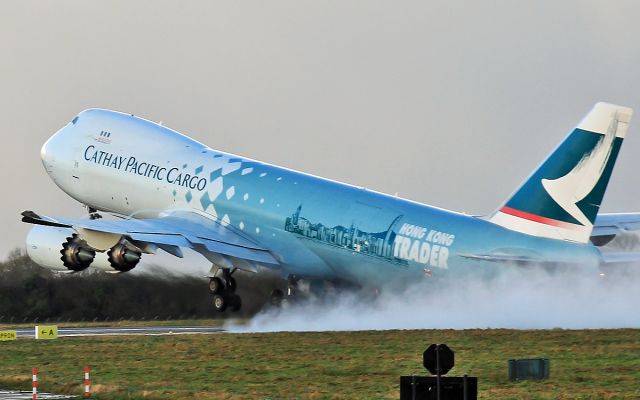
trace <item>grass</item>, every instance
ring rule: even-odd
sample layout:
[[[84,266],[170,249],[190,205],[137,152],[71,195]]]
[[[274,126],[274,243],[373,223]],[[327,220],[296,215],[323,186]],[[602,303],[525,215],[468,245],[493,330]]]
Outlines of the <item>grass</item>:
[[[84,365],[91,365],[95,398],[104,399],[141,398],[174,399],[178,398],[225,399],[397,399],[399,395],[399,375],[426,374],[421,364],[421,354],[429,343],[446,343],[456,351],[456,366],[449,375],[467,374],[479,377],[479,396],[485,399],[615,399],[640,398],[640,330],[572,330],[527,331],[499,330],[435,330],[248,334],[190,335],[135,337],[62,338],[56,341],[21,340],[0,343],[0,387],[26,390],[30,389],[31,367],[39,367],[39,387],[46,392],[80,394]],[[551,361],[551,380],[510,383],[507,378],[507,359],[521,357],[548,357]]]

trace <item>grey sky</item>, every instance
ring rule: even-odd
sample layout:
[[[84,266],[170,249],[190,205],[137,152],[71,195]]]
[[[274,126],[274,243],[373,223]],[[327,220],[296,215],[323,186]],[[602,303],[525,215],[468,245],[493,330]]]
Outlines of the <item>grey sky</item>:
[[[454,210],[485,214],[497,207],[597,101],[603,100],[633,107],[640,113],[640,3],[633,1],[452,2],[406,1],[131,1],[18,1],[3,1],[0,16],[0,133],[2,140],[0,166],[3,178],[0,241],[0,258],[15,246],[23,246],[28,227],[19,222],[19,213],[26,209],[52,214],[80,215],[84,211],[49,180],[39,160],[41,143],[78,112],[89,107],[104,107],[132,113],[163,123],[214,148],[336,179]],[[603,205],[606,211],[640,211],[640,115],[635,115]]]

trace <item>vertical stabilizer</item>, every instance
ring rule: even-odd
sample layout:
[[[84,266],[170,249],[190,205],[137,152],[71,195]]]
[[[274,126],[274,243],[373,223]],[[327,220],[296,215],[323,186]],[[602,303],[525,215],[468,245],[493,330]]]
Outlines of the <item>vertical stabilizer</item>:
[[[597,103],[589,113],[555,150],[521,186],[503,206],[491,215],[489,221],[512,230],[536,236],[586,243],[590,237],[594,221],[600,206],[633,111],[629,108],[606,103]]]

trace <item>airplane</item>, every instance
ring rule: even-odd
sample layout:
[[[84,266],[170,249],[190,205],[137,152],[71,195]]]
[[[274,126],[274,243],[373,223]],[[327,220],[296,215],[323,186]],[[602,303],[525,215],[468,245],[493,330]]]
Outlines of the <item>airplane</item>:
[[[640,213],[602,213],[598,212],[632,114],[631,108],[598,102],[551,154],[500,207],[486,216],[466,215],[223,152],[211,148],[162,125],[134,115],[102,109],[85,109],[45,142],[40,153],[46,172],[59,188],[88,209],[88,218],[45,216],[28,210],[22,213],[22,221],[35,225],[27,236],[27,253],[36,263],[58,271],[79,272],[90,266],[120,274],[136,267],[143,254],[154,254],[160,250],[181,258],[185,248],[193,249],[213,264],[208,279],[216,311],[239,310],[242,304],[233,275],[238,270],[255,272],[264,267],[277,271],[292,287],[303,280],[313,283],[342,282],[360,287],[383,288],[398,282],[406,283],[467,274],[481,275],[510,266],[553,268],[563,267],[595,274],[608,266],[640,259],[640,253],[601,251],[601,247],[622,232],[640,230]],[[275,289],[271,295],[275,304],[293,292]]]

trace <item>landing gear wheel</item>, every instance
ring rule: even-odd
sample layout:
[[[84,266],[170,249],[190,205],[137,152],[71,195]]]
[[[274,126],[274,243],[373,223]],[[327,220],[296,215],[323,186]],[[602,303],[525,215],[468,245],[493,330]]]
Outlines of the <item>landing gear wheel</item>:
[[[237,282],[231,275],[236,271],[236,267],[232,269],[219,267],[214,264],[214,265],[211,269],[209,277],[209,289],[213,296],[213,303],[214,307],[217,312],[223,312],[228,309],[232,311],[239,311],[242,304],[240,296],[236,295],[235,292],[237,288]]]
[[[230,309],[232,312],[236,312],[240,310],[242,305],[241,297],[237,295],[233,294],[232,293],[229,297],[229,305]]]
[[[237,287],[237,283],[235,279],[233,277],[229,277],[226,279],[226,283],[225,290],[226,291],[230,293],[235,293]]]
[[[221,278],[217,277],[214,277],[210,279],[209,286],[209,290],[210,290],[212,294],[220,294],[223,290],[225,286]]]
[[[213,303],[216,310],[216,311],[220,312],[224,312],[228,306],[228,302],[224,295],[218,294],[217,294],[213,296]]]
[[[282,290],[278,289],[274,289],[271,294],[270,302],[272,306],[277,307],[281,307],[283,302],[284,297],[284,293]]]

